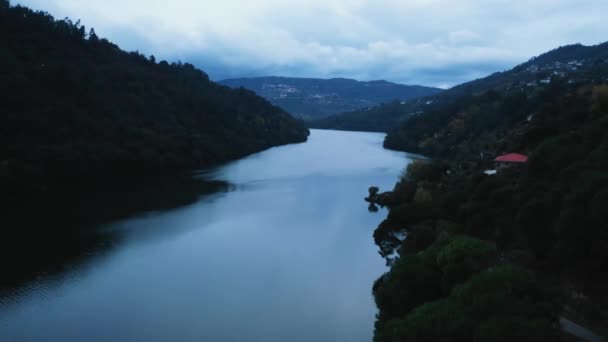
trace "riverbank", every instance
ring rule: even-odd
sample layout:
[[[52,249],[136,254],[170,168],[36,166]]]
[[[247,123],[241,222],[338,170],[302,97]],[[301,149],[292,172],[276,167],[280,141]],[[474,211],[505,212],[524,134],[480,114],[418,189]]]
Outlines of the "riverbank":
[[[388,258],[399,257],[390,270],[374,284],[374,293],[380,312],[376,326],[375,341],[416,340],[414,336],[425,336],[429,341],[458,336],[464,340],[566,340],[560,318],[567,311],[580,322],[585,322],[585,328],[604,334],[608,316],[606,295],[602,289],[608,285],[601,275],[606,261],[605,250],[592,249],[575,257],[571,254],[572,248],[580,248],[581,240],[573,241],[573,231],[551,231],[546,227],[550,222],[563,230],[571,224],[562,213],[555,222],[555,212],[569,210],[558,205],[559,200],[572,195],[548,185],[546,177],[535,174],[535,154],[528,168],[505,169],[496,175],[485,175],[482,168],[475,168],[471,173],[459,174],[451,169],[453,164],[436,161],[419,161],[410,165],[393,190],[390,197],[400,199],[391,203],[387,219],[379,225],[373,235],[382,255]],[[593,220],[603,214],[599,212],[589,212],[584,226],[590,228],[602,222]]]
[[[417,340],[411,336],[432,336],[431,340],[559,340],[561,332],[560,318],[564,313],[599,335],[607,335],[608,309],[607,282],[602,275],[608,264],[608,234],[606,230],[608,197],[608,86],[596,77],[606,71],[600,67],[593,70],[593,80],[577,83],[557,81],[537,91],[495,87],[439,104],[431,111],[407,121],[387,136],[384,147],[424,153],[435,160],[412,164],[399,180],[393,192],[401,194],[399,201],[391,205],[388,217],[375,231],[374,237],[384,256],[397,253],[400,257],[386,276],[376,284],[378,305],[380,310],[376,333],[377,341]],[[417,282],[407,283],[411,277],[428,278],[415,289]],[[477,289],[476,302],[468,296]],[[503,288],[513,288],[510,292],[501,292]]]

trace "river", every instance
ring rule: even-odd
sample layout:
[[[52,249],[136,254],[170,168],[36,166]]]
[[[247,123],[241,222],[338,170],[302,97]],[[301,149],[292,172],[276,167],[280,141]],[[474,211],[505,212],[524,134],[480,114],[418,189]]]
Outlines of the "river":
[[[385,211],[369,212],[363,199],[369,186],[376,185],[383,190],[390,189],[409,160],[406,154],[382,149],[383,134],[312,130],[309,142],[274,148],[199,174],[201,178],[229,182],[229,190],[201,196],[195,203],[166,211],[150,212],[96,227],[101,234],[120,237],[109,247],[85,253],[81,260],[62,266],[60,272],[41,276],[29,281],[18,290],[0,296],[0,341],[236,341],[371,342],[376,311],[371,292],[372,283],[387,269],[372,239],[373,229],[387,216]]]

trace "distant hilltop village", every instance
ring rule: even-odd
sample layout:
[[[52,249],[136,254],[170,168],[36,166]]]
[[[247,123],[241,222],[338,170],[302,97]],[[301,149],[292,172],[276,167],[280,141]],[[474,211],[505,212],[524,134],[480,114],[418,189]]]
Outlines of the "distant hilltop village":
[[[293,85],[279,83],[279,84],[264,83],[262,87],[262,95],[270,100],[282,100],[290,98],[297,98],[303,101],[311,103],[315,103],[323,105],[335,104],[344,101],[338,93],[334,92],[314,92],[310,93]],[[371,106],[376,103],[366,99],[357,99],[356,101],[360,102],[362,107]]]
[[[608,60],[589,60],[591,59],[577,60],[577,59],[564,62],[558,61],[542,64],[536,64],[534,59],[528,63],[534,63],[527,66],[522,73],[527,73],[534,79],[529,79],[525,81],[516,82],[513,86],[526,87],[536,87],[550,84],[554,79],[566,79],[569,84],[577,83],[594,82],[608,81],[608,77],[596,74],[587,73],[596,63],[608,63]]]

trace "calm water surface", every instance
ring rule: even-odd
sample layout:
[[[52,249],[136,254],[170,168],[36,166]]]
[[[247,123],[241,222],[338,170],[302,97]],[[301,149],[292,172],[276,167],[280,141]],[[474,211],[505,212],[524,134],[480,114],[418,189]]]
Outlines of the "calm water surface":
[[[206,195],[192,205],[169,211],[151,213],[99,227],[103,233],[123,236],[116,245],[101,253],[95,252],[83,262],[65,266],[65,271],[30,282],[19,291],[0,297],[0,340],[93,341],[307,341],[371,341],[376,310],[371,293],[372,282],[386,270],[372,239],[373,230],[386,216],[386,212],[370,213],[363,199],[369,186],[376,185],[383,189],[391,188],[399,174],[409,161],[405,154],[382,149],[383,134],[313,130],[308,143],[278,147],[203,173],[200,177],[227,181],[233,185],[231,191]]]

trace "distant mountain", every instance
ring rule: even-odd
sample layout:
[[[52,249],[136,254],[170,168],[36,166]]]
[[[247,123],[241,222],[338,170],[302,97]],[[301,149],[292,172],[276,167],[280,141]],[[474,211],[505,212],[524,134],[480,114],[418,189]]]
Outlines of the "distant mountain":
[[[429,87],[403,85],[385,81],[378,81],[362,82],[350,79],[339,78],[327,79],[272,77],[260,77],[258,78],[245,78],[224,80],[218,83],[234,88],[243,87],[253,91],[295,116],[304,119],[314,119],[326,117],[341,113],[373,107],[383,103],[390,102],[395,100],[404,101],[436,94],[443,90]]]
[[[462,84],[433,96],[423,97],[408,101],[393,102],[370,108],[345,113],[329,118],[323,118],[308,124],[311,127],[318,128],[388,132],[407,120],[435,110],[440,110],[456,100],[465,96],[478,96],[489,91],[534,93],[554,83],[559,82],[574,85],[591,81],[605,80],[606,73],[600,70],[608,65],[608,42],[594,46],[584,46],[579,44],[564,46],[533,58],[526,62],[508,71],[495,73],[487,77]]]

